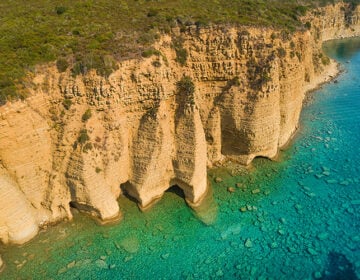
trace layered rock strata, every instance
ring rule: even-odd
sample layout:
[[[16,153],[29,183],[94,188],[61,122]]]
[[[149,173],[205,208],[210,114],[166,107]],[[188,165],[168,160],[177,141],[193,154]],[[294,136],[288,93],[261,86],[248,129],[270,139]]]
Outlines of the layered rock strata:
[[[73,217],[69,206],[73,206],[102,220],[112,220],[120,217],[117,199],[124,192],[136,199],[141,208],[147,208],[172,185],[177,185],[182,189],[189,204],[197,207],[207,190],[207,168],[228,158],[247,165],[257,156],[274,158],[296,131],[306,88],[326,72],[328,62],[320,48],[324,40],[346,36],[358,36],[360,32],[360,10],[351,11],[339,4],[319,10],[303,19],[311,22],[312,29],[291,34],[283,31],[263,28],[216,26],[201,28],[190,26],[185,30],[175,29],[172,36],[164,36],[153,46],[158,52],[150,58],[132,59],[118,63],[119,69],[104,79],[92,71],[83,76],[72,77],[70,72],[58,73],[55,66],[39,66],[32,78],[31,95],[27,100],[7,104],[0,108],[0,239],[3,243],[23,243],[30,239],[45,225]],[[175,39],[188,54],[186,65],[181,65],[173,44]],[[179,91],[179,82],[185,77],[195,85],[195,90]]]

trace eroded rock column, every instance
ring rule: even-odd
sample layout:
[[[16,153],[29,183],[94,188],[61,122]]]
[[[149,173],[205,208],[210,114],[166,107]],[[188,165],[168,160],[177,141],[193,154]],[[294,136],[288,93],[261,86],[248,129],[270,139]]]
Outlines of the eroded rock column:
[[[161,197],[166,190],[170,187],[170,182],[173,175],[172,163],[173,145],[173,136],[170,129],[171,122],[170,119],[171,111],[165,101],[163,101],[145,114],[141,119],[139,128],[136,136],[134,140],[133,150],[132,171],[132,177],[130,181],[130,185],[126,187],[126,191],[133,197],[137,199],[141,208],[146,208],[155,200]]]
[[[174,161],[175,180],[173,181],[184,191],[186,200],[191,204],[195,204],[199,203],[206,192],[207,188],[207,171],[206,167],[207,159],[207,147],[205,137],[205,135],[198,110],[194,104],[185,103],[179,107],[176,118],[176,130],[175,134],[176,152],[176,157]]]
[[[67,183],[70,189],[72,203],[80,210],[84,211],[96,216],[105,221],[114,219],[119,216],[119,207],[115,196],[112,191],[110,186],[106,182],[100,170],[97,169],[96,159],[96,151],[84,151],[85,146],[80,146],[73,153],[71,157],[67,172]]]
[[[35,236],[38,231],[38,224],[35,217],[35,210],[30,204],[26,197],[17,184],[9,175],[4,168],[0,166],[0,239],[4,244],[10,243],[21,244],[26,242]]]

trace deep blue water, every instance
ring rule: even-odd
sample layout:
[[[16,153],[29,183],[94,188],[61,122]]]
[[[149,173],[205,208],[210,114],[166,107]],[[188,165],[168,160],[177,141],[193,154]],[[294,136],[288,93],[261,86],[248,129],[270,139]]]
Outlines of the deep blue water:
[[[124,214],[124,220],[113,226],[100,226],[85,216],[77,214],[74,221],[60,224],[42,233],[31,242],[21,247],[0,248],[0,252],[7,264],[5,271],[0,275],[1,279],[229,279],[358,279],[360,275],[360,61],[360,39],[330,43],[325,46],[327,52],[341,62],[345,72],[338,78],[338,83],[332,83],[311,94],[311,101],[303,111],[300,130],[289,149],[281,154],[282,160],[277,162],[261,159],[256,159],[250,171],[234,166],[210,171],[209,180],[212,184],[212,191],[203,207],[196,213],[189,209],[176,190],[168,191],[162,200],[146,213],[141,213],[133,202],[124,197],[119,200]],[[234,187],[235,193],[228,192],[227,187]],[[220,183],[215,183],[216,176],[224,180]]]

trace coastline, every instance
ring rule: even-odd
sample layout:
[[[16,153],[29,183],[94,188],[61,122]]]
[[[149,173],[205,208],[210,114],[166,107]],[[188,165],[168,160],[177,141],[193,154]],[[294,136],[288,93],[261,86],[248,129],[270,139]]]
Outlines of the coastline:
[[[338,185],[328,185],[324,176],[321,180],[314,176],[323,165],[333,170],[338,165],[338,161],[331,161],[332,149],[322,151],[330,154],[330,162],[325,162],[314,155],[310,148],[305,145],[299,145],[300,149],[296,154],[302,157],[289,156],[289,164],[273,164],[265,161],[258,167],[265,166],[255,177],[251,174],[242,179],[227,177],[214,189],[215,203],[218,203],[218,210],[204,207],[204,212],[210,220],[217,218],[213,226],[206,227],[193,218],[183,202],[173,194],[168,195],[151,214],[142,215],[132,203],[131,211],[124,212],[127,218],[124,224],[113,230],[96,227],[89,229],[90,233],[84,232],[88,227],[66,227],[35,240],[36,244],[25,247],[28,255],[35,254],[37,258],[17,270],[14,260],[21,262],[25,259],[21,249],[14,249],[15,253],[3,253],[6,260],[6,266],[3,277],[7,279],[32,277],[37,278],[72,279],[78,277],[112,279],[118,275],[128,278],[176,278],[176,274],[191,278],[195,275],[215,274],[219,268],[225,267],[224,275],[235,278],[250,274],[254,266],[257,270],[253,278],[271,278],[275,275],[281,275],[285,278],[303,279],[307,275],[323,275],[328,267],[328,256],[332,250],[341,252],[352,264],[357,261],[356,252],[350,249],[357,245],[356,225],[353,221],[358,217],[356,206],[349,203],[348,198],[357,199],[356,188]],[[234,193],[229,193],[225,187],[238,182],[243,183],[250,182],[245,192],[240,188]],[[356,173],[344,173],[348,166],[342,166],[340,172],[336,173],[330,171],[335,178],[358,177]],[[302,244],[310,244],[311,248],[315,248],[317,255],[313,256]],[[42,254],[49,243],[54,243],[54,249],[47,254]],[[68,238],[57,240],[57,233],[71,233]],[[130,249],[134,248],[135,253],[129,253],[123,249],[122,245],[128,245]],[[259,259],[259,250],[266,250],[268,254]],[[322,142],[310,137],[317,144],[316,148],[324,146]],[[244,247],[248,238],[253,243],[251,248]],[[261,193],[252,195],[252,190],[261,187]],[[304,173],[310,164],[315,172]],[[241,212],[240,208],[248,205],[251,210]],[[334,148],[341,147],[342,142],[336,140]],[[56,256],[56,261],[45,259],[49,256]],[[333,214],[333,208],[340,210],[337,216]],[[325,190],[333,191],[330,198]],[[105,264],[113,269],[98,267]],[[346,212],[348,208],[354,210],[353,214]],[[295,253],[290,252],[288,248],[296,248]],[[107,256],[105,250],[111,250],[111,255]],[[321,93],[316,92],[316,99],[320,97]],[[307,138],[297,137],[303,140],[307,144]],[[332,94],[327,94],[328,99],[332,99]],[[309,198],[310,192],[317,195]],[[88,225],[94,224],[87,218]],[[284,230],[284,236],[277,231]],[[327,238],[320,240],[324,233]],[[224,258],[218,255],[224,252]],[[304,181],[304,186],[297,184]],[[321,129],[326,135],[327,130]],[[317,259],[322,261],[314,264]],[[347,151],[351,151],[351,144]],[[286,267],[285,273],[281,271]],[[343,232],[345,226],[347,231]]]
[[[330,61],[329,65],[325,66],[325,68],[320,75],[316,76],[312,81],[306,84],[305,84],[303,89],[305,93],[305,99],[303,100],[306,100],[307,95],[319,89],[325,84],[329,83],[334,80],[341,74],[340,65],[338,62],[333,59],[330,59]]]
[[[312,95],[310,95],[320,89],[324,85],[330,83],[336,79],[342,72],[340,68],[340,63],[333,59],[330,59],[330,63],[324,69],[321,74],[317,76],[310,82],[304,85],[303,89],[304,91],[304,96],[303,105],[302,109],[307,105]],[[278,153],[275,158],[270,160],[278,160],[280,152],[284,151],[290,147],[295,139],[301,127],[300,121],[297,128],[289,139],[286,144],[280,147]]]
[[[339,68],[339,64],[335,60],[331,60],[331,63],[326,67],[324,69],[320,75],[311,83],[307,84],[307,87],[304,86],[303,90],[306,92],[304,100],[304,102],[306,101],[306,97],[313,92],[319,89],[323,85],[327,83],[331,82],[338,77],[339,74],[341,74],[341,69]],[[0,256],[0,272],[2,271],[1,270],[5,269],[5,264],[1,265],[2,261]],[[291,142],[295,140],[294,139],[298,130],[296,130],[294,134],[289,141],[291,145]],[[10,261],[7,261],[8,263],[7,267],[10,267],[11,265]],[[306,104],[302,105],[305,106]]]
[[[303,84],[302,88],[300,88],[299,92],[301,95],[302,100],[299,98],[301,106],[301,111],[309,100],[310,93],[314,92],[320,88],[325,84],[330,82],[337,78],[341,71],[339,65],[336,61],[331,59],[329,64],[325,66],[321,72],[317,74],[312,78],[310,82],[303,82],[303,75],[300,75],[299,80],[299,85]],[[297,133],[301,127],[299,120],[294,126],[295,128],[285,144],[277,147],[277,155],[272,159],[275,160],[278,158],[280,152],[290,146],[296,138]],[[115,223],[122,218],[121,213],[113,218],[103,223],[96,219],[99,224]],[[149,207],[145,207],[145,209],[139,209],[145,210],[155,204],[158,199],[156,197]],[[0,268],[4,269],[4,264],[0,256]],[[201,202],[206,194],[200,199]],[[187,204],[191,207],[191,204]]]

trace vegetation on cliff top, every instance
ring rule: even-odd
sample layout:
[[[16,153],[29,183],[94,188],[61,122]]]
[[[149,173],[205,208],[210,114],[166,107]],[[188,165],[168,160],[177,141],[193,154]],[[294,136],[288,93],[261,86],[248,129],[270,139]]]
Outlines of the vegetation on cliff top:
[[[1,0],[0,8],[0,105],[13,98],[25,98],[27,83],[24,78],[26,71],[33,71],[34,65],[55,60],[59,71],[64,73],[70,66],[73,75],[85,73],[90,69],[96,69],[98,73],[105,76],[112,72],[116,66],[115,61],[140,55],[144,49],[158,39],[161,33],[171,32],[171,28],[177,25],[181,27],[192,24],[201,26],[213,23],[228,23],[235,24],[272,26],[293,30],[303,27],[298,18],[310,8],[325,4],[338,2],[334,0],[304,0],[300,1],[292,0],[287,1],[277,0],[268,1],[262,0],[179,0],[85,0],[79,1],[61,0]],[[186,54],[180,47],[176,50],[180,53],[181,63]],[[350,0],[356,5],[360,0]]]

